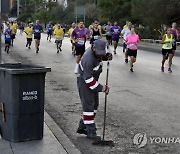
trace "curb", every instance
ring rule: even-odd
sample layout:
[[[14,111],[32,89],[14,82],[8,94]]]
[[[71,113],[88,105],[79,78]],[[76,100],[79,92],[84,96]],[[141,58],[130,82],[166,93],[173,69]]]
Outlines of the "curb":
[[[55,122],[45,110],[44,115],[45,119],[44,120],[46,124],[52,132],[59,142],[61,144],[68,154],[82,154],[70,140],[65,134],[63,131]]]

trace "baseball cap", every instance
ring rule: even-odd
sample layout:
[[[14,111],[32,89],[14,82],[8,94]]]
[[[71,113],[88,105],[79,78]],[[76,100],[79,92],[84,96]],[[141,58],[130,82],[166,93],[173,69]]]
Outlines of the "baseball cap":
[[[106,42],[103,40],[99,39],[95,41],[94,42],[94,46],[96,49],[96,53],[101,56],[107,55],[106,54]]]

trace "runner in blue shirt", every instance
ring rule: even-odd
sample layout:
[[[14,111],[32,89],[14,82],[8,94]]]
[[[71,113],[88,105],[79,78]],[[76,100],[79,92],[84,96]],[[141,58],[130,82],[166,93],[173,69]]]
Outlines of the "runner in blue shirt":
[[[51,41],[52,35],[53,27],[52,23],[50,21],[47,27],[47,41],[49,38],[50,43]]]
[[[9,24],[6,26],[9,27],[5,30],[4,34],[5,38],[5,50],[8,54],[9,53],[11,42],[12,29],[11,29]]]
[[[43,31],[43,27],[39,24],[39,20],[36,20],[36,24],[33,26],[34,36],[36,51],[36,53],[38,53],[40,44],[41,34]]]

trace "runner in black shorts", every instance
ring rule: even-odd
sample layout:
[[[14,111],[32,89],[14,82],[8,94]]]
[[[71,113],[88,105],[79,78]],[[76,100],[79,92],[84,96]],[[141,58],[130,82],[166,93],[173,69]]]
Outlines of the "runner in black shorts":
[[[79,56],[79,54],[82,58],[83,53],[84,55],[85,49],[85,45],[81,46],[75,46],[76,54],[76,56]]]
[[[176,23],[172,23],[172,25],[171,32],[173,36],[173,41],[172,48],[173,54],[172,52],[173,56],[174,57],[177,45],[177,41],[179,33],[178,32]]]
[[[75,42],[76,58],[76,66],[74,72],[76,74],[78,74],[79,63],[81,59],[81,58],[85,51],[85,45],[87,36],[88,38],[89,32],[87,28],[86,29],[83,22],[81,22],[83,21],[79,22],[78,27],[75,28],[72,33],[72,37],[74,42]]]
[[[121,28],[118,26],[117,22],[114,22],[114,26],[112,26],[110,32],[111,30],[113,45],[114,43],[114,54],[116,54],[116,50],[118,45],[120,33],[121,32]]]
[[[137,50],[138,44],[140,40],[138,35],[135,33],[135,29],[133,28],[131,28],[131,32],[128,36],[127,34],[126,40],[127,46],[127,53],[130,58],[130,71],[133,72],[133,68],[134,64],[136,61],[137,54]]]
[[[36,20],[36,25],[33,26],[34,33],[35,45],[36,49],[36,53],[38,53],[40,44],[41,34],[43,32],[43,28],[42,27],[39,23],[39,20]]]
[[[161,71],[164,72],[164,64],[166,60],[167,55],[169,59],[168,66],[169,64],[168,71],[170,73],[172,73],[171,67],[172,63],[173,53],[172,47],[173,41],[173,35],[171,33],[171,28],[168,28],[166,34],[163,36],[162,41],[162,45],[163,43],[162,48],[162,62]]]

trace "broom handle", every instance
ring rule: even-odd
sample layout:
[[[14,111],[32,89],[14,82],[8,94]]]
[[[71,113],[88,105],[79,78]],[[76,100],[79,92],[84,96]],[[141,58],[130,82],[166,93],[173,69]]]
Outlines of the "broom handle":
[[[107,95],[109,94],[105,93],[105,100],[104,113],[104,118],[103,131],[103,142],[105,138],[105,131],[106,119],[106,115],[107,101]],[[106,85],[108,85],[108,81],[109,71],[109,66],[110,64],[108,60],[107,64],[107,68],[106,81]]]

